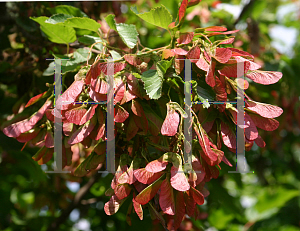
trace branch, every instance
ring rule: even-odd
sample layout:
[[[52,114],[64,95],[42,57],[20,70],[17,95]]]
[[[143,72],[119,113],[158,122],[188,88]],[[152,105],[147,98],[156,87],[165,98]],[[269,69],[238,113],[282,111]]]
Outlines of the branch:
[[[68,218],[71,212],[80,204],[82,199],[90,189],[95,182],[100,178],[102,174],[98,173],[95,173],[84,186],[79,189],[69,207],[63,211],[62,212],[60,216],[48,227],[47,231],[54,231],[58,230],[59,226],[65,222]]]
[[[236,26],[236,25],[244,16],[247,12],[253,5],[255,1],[256,0],[250,0],[249,3],[244,6],[239,16],[234,23],[234,26]]]

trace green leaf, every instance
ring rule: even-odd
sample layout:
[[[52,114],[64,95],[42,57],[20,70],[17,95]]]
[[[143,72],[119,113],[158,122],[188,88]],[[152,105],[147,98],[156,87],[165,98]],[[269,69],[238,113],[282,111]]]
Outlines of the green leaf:
[[[138,13],[136,6],[131,7],[131,9],[136,15],[144,20],[149,23],[165,29],[168,29],[168,25],[173,22],[172,17],[172,16],[165,6],[161,5],[161,6],[151,9],[151,11],[150,12],[142,13]]]
[[[161,60],[163,61],[158,61],[156,65],[159,76],[162,78],[164,77],[164,75],[169,67],[172,65],[172,60],[169,61],[165,60]]]
[[[138,37],[138,33],[135,25],[132,25],[120,23],[121,24],[116,24],[117,31],[119,34],[124,43],[130,48],[134,48],[138,40],[137,37]]]
[[[113,50],[109,50],[109,51],[111,55],[114,60],[121,59],[122,57],[119,53]]]
[[[76,176],[81,177],[86,175],[89,171],[90,170],[97,168],[97,166],[105,160],[105,155],[97,155],[96,153],[92,152],[76,169],[74,172],[74,176]]]
[[[55,24],[59,23],[64,22],[69,18],[71,18],[74,16],[63,14],[59,13],[61,14],[56,14],[52,16],[45,21],[46,23]]]
[[[255,209],[260,213],[270,209],[277,208],[281,208],[285,203],[291,199],[296,196],[299,196],[299,190],[293,190],[281,188],[275,189],[277,190],[272,189],[272,191],[267,189],[265,189],[263,194],[258,198],[258,201],[255,206]]]
[[[41,29],[45,34],[51,42],[61,44],[66,44],[74,42],[76,39],[76,34],[74,29],[68,26],[64,25],[64,23],[51,24],[45,22],[48,17],[42,16],[41,17],[35,18],[29,17],[33,20],[39,23]]]
[[[152,99],[159,99],[161,96],[162,92],[163,78],[160,77],[157,71],[158,70],[151,70],[151,69],[144,72],[143,73],[141,77],[141,78],[144,83],[144,87],[148,96]]]
[[[224,211],[221,207],[220,209],[214,210],[213,211],[208,218],[209,222],[214,225],[214,227],[218,229],[219,230],[226,229],[224,228],[228,227],[228,223],[233,219],[234,219],[234,214],[227,212],[229,211]]]
[[[84,35],[83,37],[79,37],[78,40],[80,42],[87,45],[91,45],[97,42],[103,42],[101,38],[88,35]],[[102,43],[97,43],[99,44],[95,44],[94,47],[95,48],[101,51],[102,51],[103,46]]]
[[[118,32],[121,38],[126,45],[130,48],[134,48],[137,42],[137,39],[138,33],[135,25],[123,24],[125,23],[116,24],[114,18],[116,16],[109,14],[105,19],[108,24],[110,28]]]
[[[111,29],[115,30],[116,32],[117,30],[115,20],[114,21],[115,16],[111,14],[108,15],[108,16],[104,18],[107,23]]]
[[[64,14],[71,15],[75,17],[89,17],[86,14],[79,9],[75,7],[67,5],[60,5],[53,8],[48,8],[49,11],[53,14],[60,14],[58,13]]]
[[[76,28],[91,30],[91,31],[98,32],[98,29],[102,26],[94,20],[89,18],[85,18],[73,17],[74,18],[70,18],[65,21],[65,24],[68,26]]]

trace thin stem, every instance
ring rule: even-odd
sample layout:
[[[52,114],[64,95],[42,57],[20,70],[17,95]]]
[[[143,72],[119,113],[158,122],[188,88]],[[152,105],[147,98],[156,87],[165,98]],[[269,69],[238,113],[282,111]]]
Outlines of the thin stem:
[[[67,54],[69,54],[69,43],[67,43]]]

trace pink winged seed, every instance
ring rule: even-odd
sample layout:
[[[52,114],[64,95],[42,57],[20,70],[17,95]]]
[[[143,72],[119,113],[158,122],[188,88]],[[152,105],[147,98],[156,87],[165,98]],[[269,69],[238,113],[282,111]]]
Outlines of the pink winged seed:
[[[179,168],[174,167],[176,166],[172,166],[171,169],[171,177],[170,181],[173,188],[179,191],[186,191],[190,189],[190,186],[181,166],[179,166]]]
[[[170,110],[172,111],[168,112],[164,122],[161,128],[161,131],[162,135],[170,136],[174,136],[177,132],[178,127],[179,123],[179,114],[174,110]]]
[[[59,109],[64,110],[68,109],[70,104],[73,103],[80,94],[85,83],[82,79],[81,81],[74,81],[70,87],[60,96],[56,103],[56,108]]]
[[[165,214],[174,215],[175,213],[175,206],[173,194],[173,190],[170,184],[170,182],[165,179],[162,184],[161,186],[161,190],[159,198],[159,203],[162,210]]]
[[[3,132],[6,136],[11,137],[16,137],[20,136],[21,133],[24,133],[32,129],[39,120],[41,120],[45,112],[52,104],[52,102],[50,101],[46,101],[44,105],[40,108],[38,112],[33,115],[29,118],[24,120],[8,126],[3,129]]]
[[[134,170],[134,175],[136,179],[140,182],[144,184],[150,184],[152,183],[160,177],[164,173],[160,172],[155,173],[147,171],[145,168],[142,168]]]

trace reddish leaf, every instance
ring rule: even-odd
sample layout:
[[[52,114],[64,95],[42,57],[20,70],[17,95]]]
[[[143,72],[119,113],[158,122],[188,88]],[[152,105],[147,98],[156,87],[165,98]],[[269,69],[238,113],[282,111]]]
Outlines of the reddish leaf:
[[[179,38],[177,40],[178,43],[181,44],[190,44],[188,43],[192,42],[192,40],[194,36],[194,32],[190,32],[188,33],[184,33],[180,34]]]
[[[94,127],[95,127],[97,118],[95,116],[90,120],[88,121],[83,125],[76,131],[73,133],[68,142],[70,145],[78,143],[84,140],[90,134]]]
[[[45,138],[45,146],[48,148],[53,148],[54,146],[54,139],[52,131],[47,131]]]
[[[189,0],[188,7],[190,7],[198,4],[201,0]]]
[[[147,164],[145,168],[148,172],[155,173],[163,171],[163,170],[167,168],[166,167],[168,163],[169,162],[163,159],[164,158],[160,158],[158,159],[153,161]]]
[[[258,132],[256,127],[250,116],[246,113],[245,112],[244,122],[246,126],[245,131],[245,137],[250,141],[252,141],[256,139],[257,137],[258,139]]]
[[[93,104],[83,116],[80,121],[79,125],[83,125],[84,124],[88,121],[94,116],[96,108],[98,107],[98,104],[95,104],[94,106]]]
[[[173,227],[174,225],[174,230],[177,230],[179,228],[182,221],[184,217],[185,213],[184,193],[179,191],[178,191],[176,195],[175,206],[175,211],[174,222]]]
[[[140,219],[141,220],[143,220],[143,210],[141,204],[140,204],[137,202],[136,202],[134,198],[132,200],[134,208],[135,211]]]
[[[37,136],[40,131],[40,129],[38,128],[34,128],[34,129],[29,131],[25,133],[20,134],[18,137],[16,137],[17,140],[22,143],[25,143],[31,140]]]
[[[146,135],[149,127],[148,121],[146,117],[145,116],[144,114],[142,117],[139,117],[135,115],[134,116],[133,114],[134,120],[138,128],[142,130],[144,135]]]
[[[190,186],[186,177],[180,164],[179,168],[177,168],[174,166],[171,167],[171,177],[170,181],[173,188],[179,191],[186,191],[190,189]]]
[[[231,50],[230,50],[226,48],[217,48],[214,57],[218,62],[222,63],[226,63],[231,58],[232,54]]]
[[[259,147],[263,148],[267,145],[266,144],[263,139],[262,139],[260,135],[259,134],[257,139],[255,139],[255,142]]]
[[[180,118],[179,119],[179,114],[173,109],[169,107],[169,105],[166,107],[168,108],[167,115],[165,119],[161,128],[161,134],[163,135],[170,136],[174,136],[177,132],[178,127]]]
[[[135,122],[133,116],[129,116],[129,121],[126,132],[126,137],[127,141],[131,140],[137,133],[139,128],[137,127]]]
[[[180,6],[178,14],[179,19],[179,23],[181,22],[185,15],[188,4],[188,0],[183,0]]]
[[[263,117],[268,118],[275,118],[279,116],[283,113],[283,110],[279,107],[273,105],[261,103],[253,101],[248,100],[248,102],[249,106],[246,108],[258,114]]]
[[[208,36],[220,35],[224,35],[231,34],[238,32],[240,30],[236,30],[232,31],[220,32],[214,32],[208,33]]]
[[[161,186],[162,182],[163,182],[162,177],[161,177],[153,183],[147,187],[137,195],[135,199],[138,203],[143,205],[148,203],[156,194]]]
[[[220,71],[219,69],[219,73],[228,77],[233,77],[235,78],[240,77],[244,74],[249,70],[250,64],[249,62],[238,62],[238,60],[232,61],[233,63],[234,64],[225,65]]]
[[[200,124],[200,130],[198,129],[196,125],[194,125],[194,129],[198,137],[200,146],[202,147],[202,149],[207,157],[212,161],[217,161],[218,157],[216,153],[210,148],[210,144],[211,144],[207,136],[204,132]]]
[[[73,129],[73,123],[63,123],[63,132],[65,136],[69,136],[71,133]]]
[[[32,105],[38,101],[42,98],[43,98],[43,97],[47,92],[46,90],[45,92],[31,98],[25,106],[25,108],[26,108]]]
[[[189,52],[181,48],[175,48],[171,50],[173,52],[178,55],[185,55]]]
[[[225,156],[225,154],[222,159],[223,162],[229,166],[232,167],[232,165],[229,161]]]
[[[116,187],[114,189],[115,194],[119,200],[121,200],[129,196],[129,195],[131,191],[131,186],[130,188],[129,184],[125,183],[126,184],[120,184],[116,185]]]
[[[236,147],[236,138],[235,134],[226,123],[222,122],[221,123],[221,131],[222,139],[225,145],[230,148],[235,149]]]
[[[114,104],[115,104],[121,101],[124,96],[125,90],[125,86],[122,80],[118,79],[120,80],[116,80],[115,82],[115,86],[114,90],[115,94],[114,99]]]
[[[34,114],[29,118],[22,121],[20,121],[16,123],[4,128],[3,131],[4,134],[9,137],[16,137],[20,136],[21,133],[24,133],[32,129],[36,124],[39,120],[41,120],[46,110],[51,106],[52,102],[50,101],[46,101],[44,105]]]
[[[226,31],[227,31],[227,28],[220,26],[212,26],[204,28],[206,32],[207,31],[223,31],[221,32]]]
[[[107,96],[106,94],[102,94],[95,92],[91,87],[89,90],[89,95],[92,100],[96,102],[102,102],[107,100]]]
[[[84,85],[85,84],[83,80],[79,81],[74,81],[70,87],[58,98],[55,105],[57,109],[64,110],[68,109],[71,103],[75,102],[77,98],[80,94]]]
[[[161,188],[159,199],[159,203],[162,210],[165,214],[174,215],[175,213],[175,207],[174,200],[173,189],[170,183],[166,178],[162,183]]]
[[[117,62],[119,63],[114,63],[114,72],[112,73],[116,74],[116,73],[121,71],[122,70],[126,67],[126,63],[124,62]],[[108,65],[105,61],[104,63],[99,63],[95,64],[98,65],[100,71],[101,71],[106,75],[108,75]],[[99,72],[97,76],[101,73]]]
[[[105,202],[104,209],[104,210],[107,215],[111,215],[115,214],[118,210],[120,206],[121,201],[120,201],[114,194],[106,204]]]
[[[128,90],[131,94],[135,95],[140,98],[143,98],[140,91],[139,85],[139,81],[134,75],[130,74],[129,74],[127,78]]]
[[[248,89],[249,85],[248,81],[241,78],[237,78],[236,81],[236,82],[239,87],[240,88],[245,90]]]
[[[185,193],[184,191],[184,200],[186,207],[185,209],[187,214],[188,214],[188,216],[192,217],[195,211],[196,205],[196,203],[192,197],[190,193],[190,191],[186,191]]]
[[[184,68],[184,60],[182,60],[186,58],[182,55],[176,55],[175,64],[175,70],[177,74],[180,74]]]
[[[200,58],[200,50],[199,46],[196,46],[190,50],[187,54],[186,56],[192,63],[196,63]]]
[[[226,48],[229,49],[232,51],[232,56],[239,56],[248,57],[254,59],[254,56],[250,54],[247,52],[234,48]]]
[[[270,118],[265,118],[255,114],[249,113],[249,115],[253,121],[254,123],[257,127],[267,131],[273,131],[277,129],[279,125],[279,122],[277,120]]]
[[[246,78],[247,77],[257,83],[264,84],[264,85],[273,84],[277,82],[282,78],[282,74],[281,72],[265,71],[261,71],[255,70],[257,71],[253,71],[247,74],[246,73]]]
[[[229,39],[221,40],[223,41],[218,44],[232,44],[234,42],[235,38],[227,38]]]
[[[53,123],[54,121],[54,117],[53,110],[55,109],[47,109],[45,112],[45,114],[48,120],[52,121]]]
[[[192,187],[191,187],[189,191],[194,200],[198,205],[202,205],[204,202],[204,197],[201,192],[200,192],[196,189]]]
[[[69,123],[73,123],[77,125],[79,125],[81,121],[81,118],[86,114],[87,110],[86,110],[84,105],[79,107],[73,108],[65,112],[65,116]]]
[[[133,92],[129,91],[126,90],[124,93],[124,95],[120,103],[120,105],[124,105],[122,104],[132,101],[132,99],[137,98],[137,96],[131,93]]]
[[[144,114],[142,106],[135,100],[132,101],[131,109],[132,111],[135,115],[140,117]]]
[[[204,60],[206,59],[200,58],[196,63],[196,64],[198,68],[207,72],[209,71],[210,65]]]
[[[118,180],[122,174],[128,170],[128,169],[127,165],[119,166],[121,165],[119,165],[117,170],[111,183],[111,188],[113,189],[119,184],[118,181]]]
[[[138,181],[144,184],[150,184],[159,178],[160,178],[163,173],[164,172],[159,172],[155,173],[147,171],[145,168],[142,168],[134,170],[134,175]]]
[[[162,53],[162,59],[167,59],[171,57],[174,57],[175,55],[175,54],[172,50],[168,49],[164,49]]]
[[[53,148],[50,149],[48,148],[43,156],[39,159],[37,163],[40,165],[46,164],[47,162],[51,160],[53,156],[54,150]]]
[[[192,166],[193,168],[196,173],[197,177],[196,184],[197,185],[201,182],[202,182],[206,174],[203,168],[202,167],[202,166],[197,158],[194,158],[192,162]]]
[[[129,113],[122,107],[121,106],[117,106],[117,112],[115,116],[114,121],[118,123],[122,123],[129,117]]]
[[[216,63],[215,61],[211,61],[211,64],[208,71],[205,79],[207,84],[212,87],[216,86],[215,85],[215,69]]]

